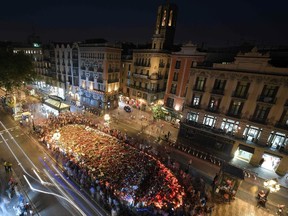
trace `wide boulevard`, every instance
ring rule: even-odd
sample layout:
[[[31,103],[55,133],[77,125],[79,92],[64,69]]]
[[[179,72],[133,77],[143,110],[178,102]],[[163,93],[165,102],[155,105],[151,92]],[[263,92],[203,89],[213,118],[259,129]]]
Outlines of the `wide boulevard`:
[[[20,184],[21,186],[21,191],[27,195],[27,199],[30,199],[35,212],[39,215],[59,215],[63,216],[74,215],[108,215],[101,206],[96,203],[89,195],[81,191],[77,185],[65,176],[60,168],[58,168],[57,164],[49,155],[44,146],[41,146],[29,133],[27,129],[20,126],[18,122],[14,121],[9,115],[1,110],[0,113],[0,152],[1,164],[4,160],[12,162],[13,175]],[[0,169],[4,169],[2,165]]]

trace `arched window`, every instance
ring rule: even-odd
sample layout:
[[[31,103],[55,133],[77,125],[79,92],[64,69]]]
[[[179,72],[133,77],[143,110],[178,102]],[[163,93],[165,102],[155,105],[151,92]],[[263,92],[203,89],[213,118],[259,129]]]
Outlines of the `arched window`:
[[[160,25],[165,26],[166,24],[166,18],[167,14],[166,10],[164,10],[162,20],[162,24]]]
[[[168,26],[172,26],[173,10],[171,10],[169,15],[169,19]]]

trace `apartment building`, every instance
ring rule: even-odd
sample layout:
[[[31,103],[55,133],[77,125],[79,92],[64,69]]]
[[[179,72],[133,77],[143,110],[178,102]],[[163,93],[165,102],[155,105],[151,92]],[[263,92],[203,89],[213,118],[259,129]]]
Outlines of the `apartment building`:
[[[185,104],[179,134],[179,138],[189,139],[192,146],[200,146],[208,151],[212,149],[220,154],[226,155],[232,157],[237,157],[257,166],[263,157],[265,162],[261,165],[280,174],[285,174],[288,170],[287,166],[288,162],[288,96],[287,92],[288,88],[288,68],[282,68],[274,67],[269,64],[270,58],[268,53],[264,54],[253,48],[249,53],[240,53],[235,57],[235,61],[230,63],[216,64],[209,68],[197,66],[191,68]]]
[[[163,104],[163,102],[170,66],[170,51],[173,46],[174,38],[176,27],[177,14],[178,10],[176,5],[167,3],[158,7],[156,25],[152,41],[152,47],[149,49],[137,49],[133,50],[132,64],[130,70],[124,72],[126,79],[126,88],[123,88],[123,94],[128,96],[125,100],[131,104],[139,108],[146,109],[146,107],[157,103]]]
[[[164,98],[164,106],[167,111],[166,120],[169,121],[178,121],[182,118],[180,114],[184,107],[185,102],[185,98],[187,94],[189,79],[191,68],[196,67],[198,63],[202,63],[205,59],[205,53],[197,52],[197,46],[189,42],[183,46],[179,52],[172,52],[171,56],[170,65],[171,63],[167,84],[167,86]]]

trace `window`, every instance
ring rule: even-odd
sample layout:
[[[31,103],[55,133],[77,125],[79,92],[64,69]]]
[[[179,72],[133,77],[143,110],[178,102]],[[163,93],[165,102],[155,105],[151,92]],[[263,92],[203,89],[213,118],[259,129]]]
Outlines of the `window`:
[[[172,84],[171,87],[170,93],[172,94],[176,94],[177,84]]]
[[[226,82],[226,80],[224,80],[216,79],[214,85],[214,89],[217,90],[224,90]]]
[[[217,117],[216,117],[209,115],[205,115],[204,117],[203,124],[207,126],[214,127],[216,122]]]
[[[288,126],[288,110],[284,110],[281,116],[279,123],[284,126]]]
[[[210,100],[208,107],[208,110],[213,111],[217,111],[219,108],[221,100],[220,98],[211,97]]]
[[[187,117],[187,121],[190,122],[198,122],[199,114],[200,113],[192,112],[188,112]]]
[[[244,139],[252,142],[256,142],[259,138],[261,134],[262,130],[261,128],[260,130],[260,128],[248,125],[246,125],[246,127],[243,133],[243,135]]]
[[[254,113],[254,120],[258,120],[265,121],[269,113],[270,109],[270,107],[263,106],[261,105],[257,105],[256,109]]]
[[[206,78],[202,77],[197,77],[196,80],[194,88],[194,90],[203,91],[204,91],[205,84],[206,80]]]
[[[173,98],[169,98],[168,96],[166,104],[168,106],[166,107],[173,108],[174,103],[174,99]]]
[[[178,81],[179,72],[178,71],[176,72],[175,70],[173,77],[173,81]]]
[[[181,61],[177,60],[175,64],[175,69],[180,69],[181,65]]]
[[[262,91],[261,96],[266,97],[274,98],[276,95],[278,90],[278,86],[266,85],[265,85]]]
[[[242,82],[238,82],[237,85],[234,95],[234,96],[244,98],[246,98],[246,96],[248,92],[250,84],[251,83],[240,81]]]
[[[236,101],[231,101],[230,107],[228,113],[230,115],[236,116],[240,115],[244,104],[244,102]]]
[[[192,104],[190,104],[194,107],[199,107],[200,105],[201,99],[201,95],[193,95]]]
[[[223,118],[223,120],[221,124],[221,127],[220,128],[227,133],[231,133],[233,134],[237,132],[239,127],[239,121],[230,120],[230,119]]]

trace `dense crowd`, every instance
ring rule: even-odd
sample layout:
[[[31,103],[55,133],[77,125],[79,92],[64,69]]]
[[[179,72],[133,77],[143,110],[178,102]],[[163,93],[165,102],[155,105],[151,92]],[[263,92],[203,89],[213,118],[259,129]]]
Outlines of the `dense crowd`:
[[[62,113],[57,117],[52,115],[37,129],[41,140],[54,151],[56,158],[60,156],[63,160],[63,165],[69,177],[75,179],[82,189],[90,192],[91,196],[109,205],[114,213],[118,214],[122,206],[129,206],[129,209],[147,209],[150,215],[176,215],[176,211],[180,215],[202,215],[209,211],[206,204],[208,197],[205,191],[205,183],[199,179],[197,181],[188,174],[180,170],[170,158],[157,158],[147,152],[138,149],[139,145],[134,145],[127,139],[127,135],[118,130],[112,129],[96,122],[94,119],[84,118],[82,114],[72,113]],[[167,162],[167,167],[162,163]],[[173,174],[177,174],[177,178]]]

